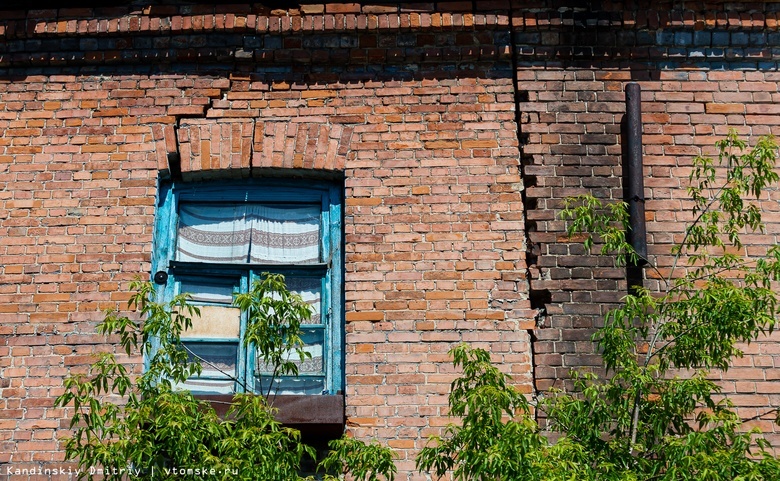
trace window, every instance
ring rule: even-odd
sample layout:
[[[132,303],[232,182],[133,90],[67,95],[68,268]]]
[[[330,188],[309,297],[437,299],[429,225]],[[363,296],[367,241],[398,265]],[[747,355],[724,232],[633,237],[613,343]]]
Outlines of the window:
[[[311,358],[299,364],[299,376],[275,378],[271,393],[304,395],[335,394],[342,390],[342,336],[341,189],[325,182],[252,180],[243,182],[177,183],[162,186],[160,190],[153,260],[153,272],[164,271],[170,275],[160,293],[167,300],[180,293],[188,292],[202,312],[181,340],[192,357],[202,359],[203,371],[199,377],[189,379],[183,386],[198,394],[230,394],[236,392],[267,392],[271,379],[269,367],[262,364],[251,347],[244,349],[243,336],[246,320],[240,311],[232,305],[233,294],[246,291],[265,272],[284,274],[289,289],[300,294],[313,308],[314,315],[304,327],[304,339]]]

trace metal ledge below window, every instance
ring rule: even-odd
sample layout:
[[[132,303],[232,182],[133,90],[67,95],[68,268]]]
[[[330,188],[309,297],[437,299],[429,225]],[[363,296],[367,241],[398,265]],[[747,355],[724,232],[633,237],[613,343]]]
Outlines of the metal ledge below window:
[[[339,394],[335,395],[277,395],[273,401],[273,406],[279,410],[276,419],[286,425],[304,426],[310,425],[338,427],[342,429],[345,423],[344,408],[344,395]],[[219,416],[224,418],[233,400],[233,395],[202,394],[194,396],[198,399],[209,401]]]

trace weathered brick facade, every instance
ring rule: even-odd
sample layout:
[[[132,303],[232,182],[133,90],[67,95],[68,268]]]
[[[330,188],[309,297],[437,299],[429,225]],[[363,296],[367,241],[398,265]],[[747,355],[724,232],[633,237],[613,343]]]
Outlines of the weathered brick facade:
[[[525,100],[517,105],[522,117],[523,166],[529,247],[529,277],[533,307],[546,310],[534,332],[534,379],[540,392],[560,382],[572,368],[599,364],[589,334],[626,291],[625,269],[612,269],[611,259],[583,256],[583,246],[566,240],[563,223],[557,218],[564,197],[590,192],[604,198],[623,199],[620,124],[625,110],[624,86],[628,81],[638,81],[642,89],[643,143],[648,251],[662,275],[667,276],[672,265],[671,244],[682,240],[685,223],[693,220],[686,190],[693,156],[717,154],[714,143],[732,129],[754,141],[761,135],[778,135],[778,55],[777,4],[765,3],[686,2],[683,10],[674,2],[664,2],[652,11],[630,2],[604,2],[600,13],[567,12],[514,13],[518,89]],[[730,393],[744,418],[759,418],[752,423],[766,432],[775,433],[774,414],[764,415],[780,403],[777,368],[780,338],[776,335],[745,347],[746,357],[735,360],[733,368],[719,376],[725,392]],[[762,204],[767,225],[766,234],[746,236],[755,254],[780,241],[780,197],[773,191]],[[658,289],[658,275],[647,269],[645,286]],[[780,436],[770,434],[769,438],[778,446]]]
[[[669,266],[668,252],[686,220],[685,184],[692,156],[713,151],[713,143],[731,128],[752,136],[778,132],[780,36],[776,4],[761,2],[590,2],[587,8],[568,8],[573,2],[513,1],[309,4],[276,10],[256,4],[151,5],[133,0],[116,7],[0,10],[0,270],[0,463],[21,468],[62,466],[59,437],[66,434],[68,411],[52,407],[66,373],[84,371],[93,353],[115,348],[93,333],[103,308],[123,308],[132,278],[149,275],[158,180],[172,174],[168,153],[179,153],[182,179],[188,181],[269,176],[336,176],[344,180],[346,426],[358,437],[383,439],[399,451],[400,479],[415,479],[413,455],[446,422],[446,398],[453,371],[446,351],[460,340],[488,347],[525,392],[549,387],[575,367],[597,363],[589,331],[625,290],[625,272],[611,268],[610,260],[585,257],[581,246],[566,239],[557,216],[563,197],[587,192],[622,199],[620,126],[626,82],[638,81],[643,88],[645,180],[650,251],[662,271]],[[780,344],[769,338],[753,344],[722,380],[747,418],[780,405],[775,364],[780,358]],[[766,203],[768,232],[750,239],[756,250],[780,240],[780,204],[774,191]]]

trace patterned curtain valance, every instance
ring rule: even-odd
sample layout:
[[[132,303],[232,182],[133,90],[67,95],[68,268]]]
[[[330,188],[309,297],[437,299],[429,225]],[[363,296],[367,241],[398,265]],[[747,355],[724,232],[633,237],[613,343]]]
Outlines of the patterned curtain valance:
[[[223,263],[300,264],[316,263],[320,261],[320,222],[321,210],[319,205],[271,205],[247,203],[214,205],[194,203],[181,203],[180,208],[176,252],[176,259],[180,261]]]

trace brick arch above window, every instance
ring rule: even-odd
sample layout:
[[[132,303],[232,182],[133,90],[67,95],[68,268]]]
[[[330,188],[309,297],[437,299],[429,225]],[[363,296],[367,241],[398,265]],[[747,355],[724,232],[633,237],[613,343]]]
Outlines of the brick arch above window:
[[[345,168],[345,160],[350,148],[354,126],[342,123],[340,117],[334,122],[322,118],[250,119],[200,118],[194,119],[186,118],[179,121],[178,128],[171,125],[157,125],[153,127],[159,169],[165,178],[180,168],[181,180],[192,181],[214,178],[244,178],[252,176],[252,169],[304,169],[342,172]],[[178,165],[173,165],[172,158],[178,160]]]
[[[229,170],[233,172],[235,177],[247,177],[249,174],[253,135],[254,120],[244,119],[182,119],[177,130],[177,141],[181,165],[182,180],[197,180],[209,177],[210,172]]]
[[[287,120],[255,121],[254,149],[252,159],[252,168],[298,168],[324,170],[344,170],[346,154],[348,153],[353,130],[352,126],[327,122],[297,121],[291,119]]]

